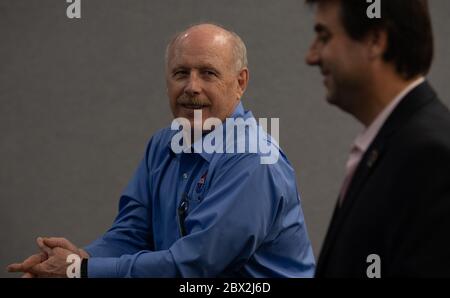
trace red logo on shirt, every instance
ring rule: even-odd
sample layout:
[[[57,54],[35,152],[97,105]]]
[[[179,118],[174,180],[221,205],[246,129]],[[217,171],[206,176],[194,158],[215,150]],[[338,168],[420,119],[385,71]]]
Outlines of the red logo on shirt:
[[[200,193],[202,190],[205,183],[207,174],[209,172],[205,172],[201,177],[197,184],[196,191],[198,193]]]

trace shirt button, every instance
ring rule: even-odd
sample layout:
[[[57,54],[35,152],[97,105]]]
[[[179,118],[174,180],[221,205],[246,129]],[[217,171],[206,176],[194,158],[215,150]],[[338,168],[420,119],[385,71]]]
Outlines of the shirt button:
[[[186,173],[183,174],[183,179],[187,179],[188,178],[188,174]]]

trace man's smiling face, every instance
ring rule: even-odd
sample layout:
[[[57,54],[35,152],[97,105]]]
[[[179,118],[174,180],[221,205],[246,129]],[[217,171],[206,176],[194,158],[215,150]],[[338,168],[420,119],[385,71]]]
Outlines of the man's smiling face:
[[[192,29],[177,38],[169,51],[166,76],[167,88],[171,109],[175,118],[183,117],[189,120],[193,126],[194,116],[194,110],[202,110],[203,123],[207,118],[215,117],[223,121],[232,114],[244,91],[239,84],[239,72],[236,67],[237,63],[233,53],[232,42],[226,34],[216,29],[205,26]]]
[[[316,37],[306,57],[307,64],[319,67],[324,78],[324,84],[327,90],[327,101],[345,110],[352,110],[353,106],[358,104],[353,101],[358,91],[365,88],[369,71],[369,61],[367,53],[367,48],[366,43],[352,39],[346,31],[341,20],[341,5],[340,1],[326,1],[318,3],[315,19],[315,27]]]

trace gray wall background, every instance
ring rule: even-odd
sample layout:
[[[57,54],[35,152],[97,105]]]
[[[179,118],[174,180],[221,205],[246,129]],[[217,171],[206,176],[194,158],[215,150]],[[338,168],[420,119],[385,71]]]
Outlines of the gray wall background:
[[[64,236],[80,246],[88,244],[108,228],[116,215],[119,197],[143,155],[146,143],[154,132],[170,123],[171,117],[165,93],[163,56],[166,43],[173,34],[189,24],[205,21],[217,22],[234,29],[246,42],[249,52],[251,81],[243,103],[258,117],[280,117],[280,142],[296,170],[306,221],[316,256],[319,252],[343,176],[348,149],[355,136],[362,128],[354,119],[326,103],[320,73],[304,65],[304,57],[313,36],[311,11],[299,0],[208,0],[82,0],[82,16],[80,20],[68,19],[65,14],[67,3],[62,0],[0,0],[0,240],[0,277],[9,276],[4,269],[7,264],[21,260],[36,251],[35,240],[36,236]],[[450,0],[430,0],[436,40],[436,57],[430,80],[446,104],[450,104],[449,70],[450,28],[448,17]]]

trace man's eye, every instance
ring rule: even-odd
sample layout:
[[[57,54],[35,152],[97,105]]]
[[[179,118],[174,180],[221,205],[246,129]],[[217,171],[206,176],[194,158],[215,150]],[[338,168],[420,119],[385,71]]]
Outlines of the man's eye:
[[[181,71],[175,71],[173,74],[174,77],[180,77],[187,76],[188,74],[188,72],[184,70],[179,70]]]
[[[204,74],[208,76],[217,76],[217,74],[215,72],[211,71],[204,71]]]

